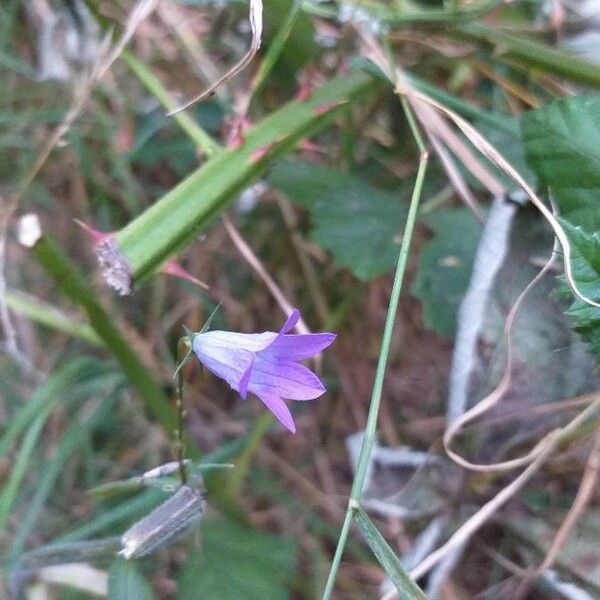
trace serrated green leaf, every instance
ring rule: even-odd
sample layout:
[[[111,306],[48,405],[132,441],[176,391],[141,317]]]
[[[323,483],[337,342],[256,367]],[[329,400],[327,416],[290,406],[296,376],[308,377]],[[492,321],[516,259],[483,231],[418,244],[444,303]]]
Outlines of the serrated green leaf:
[[[387,271],[396,263],[398,252],[398,242],[408,210],[397,195],[375,188],[361,179],[330,168],[299,161],[284,161],[277,164],[269,178],[272,185],[282,191],[294,201],[307,207],[311,215],[312,230],[311,238],[330,251],[338,265],[349,267],[360,280],[368,280]]]
[[[456,316],[458,307],[468,287],[471,269],[481,232],[481,226],[467,208],[457,208],[441,209],[426,218],[425,222],[434,232],[434,238],[427,243],[420,253],[417,275],[410,292],[423,302],[423,318],[425,325],[443,335],[453,336],[456,328]]]
[[[137,569],[135,561],[127,561],[118,557],[113,562],[110,568],[109,573],[108,600],[152,600],[153,596],[152,591],[150,586]]]
[[[557,203],[562,217],[576,226],[580,226],[590,233],[600,228],[600,98],[595,96],[579,96],[557,101],[541,108],[526,113],[522,119],[522,129],[527,159],[538,175],[542,183],[549,187],[553,198]]]
[[[527,158],[543,183],[550,189],[551,195],[558,205],[562,220],[572,245],[572,259],[573,275],[581,292],[588,297],[596,300],[600,299],[600,239],[597,232],[600,228],[600,98],[593,96],[579,96],[557,101],[527,114],[521,119]],[[576,299],[567,312],[574,320],[574,328],[589,345],[593,353],[600,357],[600,310]]]
[[[554,187],[600,188],[600,96],[579,96],[553,102],[539,109],[528,112],[523,118],[522,122],[527,158],[545,183]]]
[[[585,233],[582,228],[574,227],[567,222],[563,220],[563,224],[571,241],[572,253],[571,261],[574,277],[581,292],[589,298],[596,301],[600,301],[600,235],[597,231],[593,236]],[[566,313],[575,319],[574,328],[589,345],[593,353],[600,357],[600,308],[591,306],[576,298]]]
[[[286,600],[289,596],[288,585],[294,573],[297,559],[297,548],[295,540],[285,537],[268,535],[245,527],[229,520],[217,520],[204,523],[201,529],[202,541],[202,548],[190,555],[180,574],[178,594],[179,600],[195,600],[199,598],[209,598],[213,600],[237,600],[241,598],[248,600]]]

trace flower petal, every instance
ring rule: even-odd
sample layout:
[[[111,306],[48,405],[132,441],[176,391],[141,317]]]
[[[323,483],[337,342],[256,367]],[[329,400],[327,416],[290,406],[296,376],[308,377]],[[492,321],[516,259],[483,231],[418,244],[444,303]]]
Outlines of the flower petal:
[[[246,399],[248,391],[248,386],[252,372],[254,361],[252,361],[246,370],[243,374],[240,380],[238,390],[242,398],[242,399]]]
[[[287,334],[287,332],[293,329],[297,323],[300,318],[300,313],[298,309],[293,309],[293,310],[284,323],[276,336],[272,339],[270,344],[264,348],[267,348],[275,343],[280,339]]]
[[[297,432],[293,418],[289,409],[283,400],[276,396],[269,394],[260,394],[259,398],[280,422],[284,427],[293,433]]]
[[[300,313],[298,309],[294,309],[285,322],[281,328],[278,335],[280,336],[286,333],[294,328],[300,318]]]
[[[263,352],[275,358],[287,358],[293,360],[302,360],[319,353],[330,345],[335,340],[337,336],[331,333],[316,333],[314,334],[291,334],[278,336]]]
[[[264,358],[262,354],[258,354],[253,364],[247,390],[260,396],[264,394],[275,395],[282,398],[294,400],[312,400],[323,394],[325,389],[319,378],[308,368],[291,360],[282,359],[271,361]]]
[[[200,362],[210,371],[227,382],[234,389],[239,391],[242,378],[254,360],[255,353],[238,347],[225,346],[219,345],[219,339],[213,337],[207,338],[208,334],[200,334],[195,337],[193,343],[193,350]]]
[[[264,349],[274,342],[277,338],[279,334],[272,332],[266,332],[258,334],[248,334],[215,330],[205,333],[199,334],[194,337],[194,346],[198,343],[207,348],[218,347],[225,349],[228,348],[236,350],[240,348],[252,352],[257,352]]]

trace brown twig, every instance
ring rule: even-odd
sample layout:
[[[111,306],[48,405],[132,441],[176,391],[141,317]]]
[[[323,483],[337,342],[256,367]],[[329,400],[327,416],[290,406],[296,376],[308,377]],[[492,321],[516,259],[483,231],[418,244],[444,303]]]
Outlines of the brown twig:
[[[329,322],[329,312],[325,296],[319,282],[317,274],[309,256],[304,247],[304,241],[298,230],[297,223],[297,219],[293,209],[289,201],[278,195],[277,200],[283,219],[290,232],[290,239],[295,249],[306,283],[317,313],[322,324]]]
[[[586,464],[585,470],[573,503],[557,532],[544,559],[534,572],[523,581],[515,594],[515,600],[525,597],[533,580],[538,577],[546,570],[552,567],[565,543],[581,517],[590,501],[596,488],[600,466],[600,430],[595,435]]]
[[[292,305],[287,299],[278,285],[268,273],[262,263],[241,235],[231,220],[225,212],[221,217],[225,228],[229,236],[236,247],[245,260],[253,269],[265,284],[273,297],[283,312],[288,316],[291,314],[294,309]],[[302,318],[300,318],[296,326],[296,330],[302,334],[311,333]]]

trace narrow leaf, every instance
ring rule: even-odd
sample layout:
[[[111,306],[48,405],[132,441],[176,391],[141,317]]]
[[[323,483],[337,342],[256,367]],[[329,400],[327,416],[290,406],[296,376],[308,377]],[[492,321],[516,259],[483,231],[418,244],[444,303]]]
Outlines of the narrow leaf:
[[[401,598],[408,600],[426,600],[426,596],[404,569],[396,555],[375,526],[365,511],[359,506],[355,511],[355,519],[365,540],[384,569],[396,587]]]
[[[113,561],[109,573],[108,600],[152,600],[153,596],[151,587],[138,571],[135,563],[118,558]]]

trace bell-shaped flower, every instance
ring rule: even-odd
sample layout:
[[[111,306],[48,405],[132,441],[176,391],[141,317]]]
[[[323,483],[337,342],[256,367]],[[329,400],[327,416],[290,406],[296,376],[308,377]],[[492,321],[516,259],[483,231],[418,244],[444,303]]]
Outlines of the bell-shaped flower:
[[[322,395],[325,389],[319,378],[309,369],[298,362],[319,353],[335,340],[336,335],[331,333],[301,334],[289,334],[300,318],[299,310],[294,310],[278,333],[270,332],[251,334],[220,331],[212,331],[196,334],[193,339],[192,348],[199,361],[210,371],[225,381],[245,399],[249,392],[256,395],[285,427],[294,434],[296,429],[291,413],[284,400],[312,400]]]

